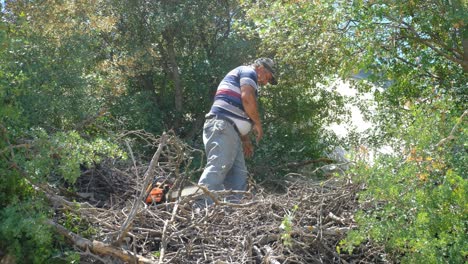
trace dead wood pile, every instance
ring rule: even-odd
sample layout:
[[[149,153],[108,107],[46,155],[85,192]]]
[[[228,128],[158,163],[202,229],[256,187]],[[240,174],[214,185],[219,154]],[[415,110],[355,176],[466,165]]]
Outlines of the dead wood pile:
[[[192,169],[191,163],[194,157],[203,157],[203,153],[188,146],[171,134],[165,134],[157,138],[140,131],[134,131],[125,135],[125,139],[140,138],[157,150],[149,164],[133,154],[132,142],[126,141],[131,163],[109,160],[96,167],[85,170],[77,183],[77,193],[67,194],[48,191],[49,198],[55,203],[57,211],[56,218],[48,223],[69,240],[88,262],[99,263],[377,263],[381,258],[382,250],[363,245],[351,255],[336,252],[336,247],[347,231],[355,226],[353,216],[358,207],[355,196],[359,187],[342,179],[334,179],[318,182],[293,174],[287,176],[285,182],[287,192],[281,193],[269,193],[253,183],[241,204],[224,203],[223,199],[229,192],[199,194],[185,197],[159,205],[145,205],[142,198],[148,182],[157,176],[172,177],[175,181],[172,191],[176,192],[186,184],[194,173],[199,174],[202,168]],[[77,214],[86,224],[80,223],[95,232],[85,232],[72,233],[63,226],[65,212]],[[198,206],[203,195],[213,196],[217,202],[208,208]],[[73,198],[76,202],[69,202]]]

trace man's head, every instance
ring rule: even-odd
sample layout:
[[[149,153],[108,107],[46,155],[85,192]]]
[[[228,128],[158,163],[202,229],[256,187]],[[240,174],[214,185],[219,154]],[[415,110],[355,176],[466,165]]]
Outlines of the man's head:
[[[254,66],[258,75],[258,80],[259,84],[264,85],[268,83],[275,85],[277,84],[276,73],[276,69],[275,64],[273,60],[269,58],[260,58],[256,60],[255,59]]]

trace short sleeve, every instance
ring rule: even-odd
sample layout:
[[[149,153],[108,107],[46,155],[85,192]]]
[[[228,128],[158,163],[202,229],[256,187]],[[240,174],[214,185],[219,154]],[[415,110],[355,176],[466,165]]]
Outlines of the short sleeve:
[[[257,75],[255,71],[250,67],[243,67],[240,71],[239,75],[240,79],[240,86],[247,85],[252,86],[256,91],[258,87],[257,84]]]

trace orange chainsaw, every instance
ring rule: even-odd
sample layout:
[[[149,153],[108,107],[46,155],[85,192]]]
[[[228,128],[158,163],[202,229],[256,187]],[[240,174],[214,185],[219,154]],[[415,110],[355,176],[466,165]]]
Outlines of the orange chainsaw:
[[[153,181],[146,189],[146,197],[145,202],[148,204],[156,203],[154,204],[161,204],[167,201],[175,201],[178,197],[178,192],[172,192],[171,197],[168,196],[169,190],[173,187],[173,183],[168,179],[164,177],[156,177]],[[186,186],[181,190],[180,196],[183,197],[199,193],[202,193],[202,191],[199,187],[195,186]]]
[[[168,179],[164,177],[156,177],[151,184],[147,187],[146,192],[147,193],[145,201],[148,205],[153,203],[158,204],[165,202],[167,198],[166,195],[169,191],[172,186],[172,182],[171,184]]]

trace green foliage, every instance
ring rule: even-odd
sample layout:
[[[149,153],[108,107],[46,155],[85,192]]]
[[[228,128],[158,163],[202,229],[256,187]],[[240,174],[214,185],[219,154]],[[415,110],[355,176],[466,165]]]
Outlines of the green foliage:
[[[20,93],[20,89],[11,84],[22,79],[21,73],[15,76],[8,68],[15,63],[7,60],[11,55],[9,48],[18,39],[10,39],[8,33],[9,25],[3,21],[3,11],[0,15],[0,120],[0,176],[0,221],[0,250],[15,256],[18,263],[45,263],[52,253],[52,232],[42,223],[49,215],[49,210],[43,198],[34,191],[30,184],[18,169],[19,165],[16,158],[21,159],[21,156],[14,156],[15,151],[25,145],[13,147],[14,139],[21,133],[21,129],[28,125],[24,123],[25,119],[21,114],[21,109],[17,104],[17,97]]]
[[[329,87],[334,76],[347,79],[358,73],[367,80],[352,82],[362,92],[375,91],[376,106],[371,116],[376,126],[372,135],[356,135],[354,144],[391,144],[397,152],[394,157],[385,157],[375,160],[371,167],[361,164],[353,173],[360,176],[367,189],[360,197],[365,209],[356,217],[361,228],[352,232],[339,248],[349,251],[365,240],[384,245],[396,261],[415,263],[428,262],[462,263],[466,256],[466,209],[466,124],[464,120],[453,136],[457,139],[436,147],[440,140],[451,134],[451,128],[466,109],[466,62],[461,59],[464,49],[461,42],[466,38],[467,26],[467,6],[465,2],[415,1],[399,2],[382,0],[378,1],[272,1],[257,3],[242,1],[256,25],[250,30],[261,38],[266,54],[276,56],[287,76],[282,76],[281,92],[274,95],[283,105],[275,104],[275,99],[269,98],[262,102],[270,109],[280,109],[264,115],[278,124],[283,111],[286,122],[296,130],[300,130],[308,120],[318,118],[317,126],[294,136],[308,143],[300,145],[307,149],[309,143],[316,144],[321,135],[319,128],[336,116],[323,113],[341,113],[335,110],[342,105],[333,92],[319,97],[320,83]],[[285,125],[279,128],[271,126],[269,130],[281,131],[274,139],[278,146],[284,145]],[[327,103],[317,108],[303,103],[313,98]],[[303,137],[314,130],[315,140]],[[381,89],[372,89],[375,84]],[[288,96],[285,87],[292,93]]]
[[[76,264],[80,263],[80,254],[78,252],[74,252],[68,251],[69,252],[65,252],[66,258],[66,263],[72,264]]]
[[[20,263],[45,263],[55,251],[53,248],[55,244],[51,230],[46,226],[45,221],[52,216],[49,211],[48,202],[32,188],[32,184],[46,180],[51,183],[58,184],[63,184],[65,180],[71,184],[80,176],[80,164],[85,165],[100,161],[103,156],[124,156],[117,146],[101,138],[96,138],[92,141],[85,140],[73,131],[66,133],[60,132],[50,136],[42,129],[36,129],[29,132],[31,138],[28,147],[15,149],[6,141],[2,140],[0,146],[2,159],[0,159],[0,172],[3,176],[0,180],[0,217],[0,248],[16,256]],[[75,216],[69,215],[67,219],[68,227],[73,231],[78,228],[79,233],[85,236],[90,236],[96,232]],[[12,133],[2,134],[3,139],[7,139]]]
[[[55,8],[64,10],[64,6],[59,7],[52,4],[47,11],[35,5],[16,6],[13,2],[9,6],[12,12],[5,15],[11,21],[8,25],[7,35],[9,39],[4,56],[0,57],[4,75],[3,79],[7,89],[4,97],[8,104],[15,107],[18,111],[9,111],[5,117],[10,118],[17,114],[31,126],[40,126],[48,130],[73,128],[84,119],[94,115],[103,107],[106,87],[100,86],[102,76],[93,72],[93,67],[100,56],[99,40],[90,30],[80,31],[78,27],[76,31],[72,31],[74,24],[61,16],[53,16]],[[56,28],[59,23],[64,28]],[[85,19],[76,16],[76,20]],[[14,10],[21,6],[22,10]],[[52,21],[46,21],[47,17]]]
[[[89,167],[96,163],[99,163],[103,157],[119,158],[117,157],[126,158],[126,154],[120,150],[119,146],[106,139],[98,137],[88,140],[79,135],[76,131],[60,132],[54,134],[50,136],[42,129],[33,129],[30,134],[33,139],[33,146],[32,150],[34,158],[26,158],[24,161],[25,172],[37,179],[42,180],[47,179],[51,182],[64,179],[68,182],[73,184],[80,175],[80,166]]]
[[[234,67],[252,60],[255,49],[256,41],[248,39],[232,29],[233,20],[244,25],[243,12],[238,8],[237,1],[174,1],[169,3],[163,2],[126,2],[116,1],[112,8],[113,12],[120,14],[121,18],[116,25],[116,37],[113,43],[113,59],[110,63],[127,70],[120,72],[124,81],[124,94],[118,98],[112,108],[113,114],[132,129],[136,128],[158,133],[164,130],[173,129],[182,137],[192,140],[196,138],[200,139],[204,116],[210,107],[216,87],[223,76]]]
[[[49,210],[47,204],[40,195],[36,193],[30,184],[14,166],[10,159],[3,151],[7,147],[5,139],[5,134],[0,133],[1,137],[0,144],[0,173],[2,176],[0,178],[0,248],[3,251],[16,256],[18,263],[44,263],[52,253],[52,232],[44,225],[44,221],[49,217]]]
[[[64,13],[71,11],[54,5],[48,6],[23,5],[21,1],[8,3],[8,12],[1,11],[0,32],[0,175],[0,227],[0,250],[16,256],[18,263],[47,263],[61,244],[54,239],[53,233],[44,222],[52,217],[48,203],[32,186],[44,181],[55,184],[73,183],[80,176],[80,166],[89,166],[107,156],[114,157],[124,155],[112,141],[111,136],[103,132],[102,126],[107,126],[105,118],[93,118],[103,105],[103,98],[108,97],[101,74],[95,74],[91,70],[98,60],[100,51],[96,35],[79,27],[74,28],[73,23],[65,16],[54,16],[54,8]],[[99,129],[89,123],[102,125]],[[70,258],[76,260],[76,256]]]
[[[351,72],[365,72],[368,80],[385,88],[375,93],[375,97],[378,103],[374,121],[380,126],[376,129],[373,141],[386,144],[390,139],[398,137],[398,126],[405,126],[408,121],[407,116],[402,109],[414,104],[429,104],[438,98],[451,98],[457,111],[461,111],[466,108],[467,92],[467,61],[460,59],[464,49],[462,43],[467,30],[468,20],[466,15],[468,8],[466,1],[443,2],[439,1],[418,1],[396,2],[395,1],[354,1],[346,7],[347,15],[350,19],[344,35],[350,42],[345,46],[356,56],[351,60],[345,60],[345,68],[352,69]],[[359,88],[369,87],[358,84]]]
[[[2,178],[1,193],[9,194],[1,197],[2,203],[7,205],[0,210],[0,248],[11,254],[16,256],[18,263],[45,263],[53,252],[52,248],[53,238],[51,231],[44,223],[49,214],[45,202],[32,190],[23,184],[23,187],[17,188],[14,193],[9,187],[12,185],[5,185]],[[7,179],[11,180],[11,175],[4,175]]]
[[[298,207],[297,205],[294,205],[292,211],[285,214],[281,223],[280,228],[282,231],[281,237],[282,241],[285,246],[290,247],[294,244],[292,244],[292,239],[291,234],[293,230],[294,224],[293,226],[294,214],[297,211]]]
[[[340,18],[340,12],[335,10],[331,1],[323,1],[318,5],[311,1],[270,1],[259,4],[241,0],[247,11],[247,15],[254,22],[247,26],[238,26],[253,36],[259,36],[262,41],[262,55],[274,57],[279,66],[280,81],[278,86],[268,86],[261,89],[260,96],[265,136],[260,147],[256,150],[253,164],[259,165],[263,168],[276,167],[280,164],[304,160],[311,160],[323,156],[324,149],[335,140],[332,135],[328,134],[324,129],[328,124],[344,122],[346,112],[343,97],[336,92],[335,81],[338,70],[342,63],[342,50],[338,48],[343,39],[334,35],[332,30]],[[273,171],[261,169],[266,174],[257,176],[271,178],[274,174],[285,175],[284,171]]]
[[[301,112],[301,123],[317,119],[324,124],[343,121],[342,103],[335,94],[317,96],[320,85],[332,86],[331,81],[337,77],[348,79],[360,72],[360,78],[366,78],[368,83],[358,82],[356,86],[360,91],[375,91],[378,111],[374,111],[373,121],[379,125],[372,137],[363,137],[362,141],[368,143],[385,144],[394,137],[398,137],[393,127],[405,124],[405,115],[400,113],[403,105],[428,100],[434,96],[450,96],[461,109],[467,97],[466,61],[461,60],[463,51],[462,40],[468,31],[466,14],[468,6],[462,1],[455,1],[448,3],[437,1],[415,1],[399,2],[382,0],[378,1],[270,1],[259,3],[240,1],[249,10],[248,15],[255,23],[250,30],[252,35],[258,35],[262,40],[262,45],[267,55],[276,57],[281,65],[281,88],[292,91],[290,100],[286,90],[278,98],[286,102],[303,101],[294,97],[318,98],[325,104],[317,108],[308,107],[295,109],[295,103],[290,104],[294,110],[288,112],[289,105],[285,103],[280,109],[292,115],[293,126],[300,126],[293,117]],[[373,89],[369,82],[386,89]]]
[[[71,186],[80,175],[80,168],[96,164],[106,157],[126,157],[115,143],[114,132],[106,129],[145,129],[157,133],[174,127],[187,134],[192,129],[199,131],[193,119],[203,117],[212,99],[211,93],[216,84],[215,78],[219,78],[233,65],[245,61],[236,50],[247,53],[253,50],[249,41],[237,36],[230,36],[230,9],[236,5],[206,1],[179,1],[176,5],[153,2],[127,3],[134,6],[128,9],[126,3],[99,2],[87,3],[54,2],[44,5],[28,1],[8,2],[6,13],[1,11],[0,30],[0,150],[2,175],[8,175],[1,178],[1,208],[9,208],[14,204],[23,205],[17,200],[28,192],[32,184],[45,181],[49,184]],[[23,256],[29,254],[43,257],[35,262],[45,263],[54,245],[45,241],[40,246],[35,244],[44,240],[42,234],[36,230],[25,230],[30,234],[25,237],[30,244],[14,242],[21,238],[9,229],[12,225],[4,225],[0,249],[18,253],[18,259],[34,262]],[[175,33],[173,37],[177,60],[181,70],[186,97],[195,99],[186,101],[183,123],[175,125],[174,96],[173,82],[168,64],[167,45],[162,35],[163,31]],[[70,229],[84,235],[91,235],[93,231],[88,229],[77,215],[67,215],[64,224]],[[2,214],[2,221],[13,223],[21,214],[11,209]],[[29,210],[30,219],[41,219],[46,218],[40,210]],[[30,193],[31,199],[38,201],[38,193]],[[34,255],[34,246],[44,251]],[[19,227],[18,232],[26,228],[26,224]],[[224,34],[211,30],[217,27]],[[47,228],[42,231],[51,236]],[[70,256],[75,262],[77,256]]]
[[[63,221],[63,226],[69,230],[70,231],[83,237],[88,239],[92,238],[92,236],[97,234],[97,232],[95,228],[85,221],[78,215],[75,213],[71,211],[66,211],[64,215],[66,217]]]
[[[171,128],[166,126],[165,127],[164,118],[168,118],[168,113],[160,110],[163,110],[169,107],[163,104],[158,107],[155,107],[155,101],[151,100],[153,92],[147,91],[129,91],[125,97],[117,98],[116,97],[115,102],[110,111],[119,115],[119,119],[124,125],[127,130],[137,130],[143,128],[147,131],[155,134],[159,134],[164,131]]]
[[[454,141],[439,145],[440,140],[450,135],[452,126],[459,122],[458,117],[447,113],[440,113],[431,106],[413,109],[414,122],[402,134],[404,140],[403,153],[394,157],[382,157],[372,166],[367,168],[363,167],[357,172],[367,186],[366,191],[359,195],[365,209],[356,215],[359,229],[352,232],[340,246],[350,252],[357,245],[366,240],[385,245],[386,249],[393,254],[394,259],[400,259],[406,263],[463,263],[468,251],[467,242],[466,224],[468,220],[468,186],[466,175],[466,164],[459,161],[466,159],[466,124],[457,128]],[[451,105],[446,102],[438,102],[439,107],[445,104]],[[460,155],[460,148],[465,150],[465,154]]]

